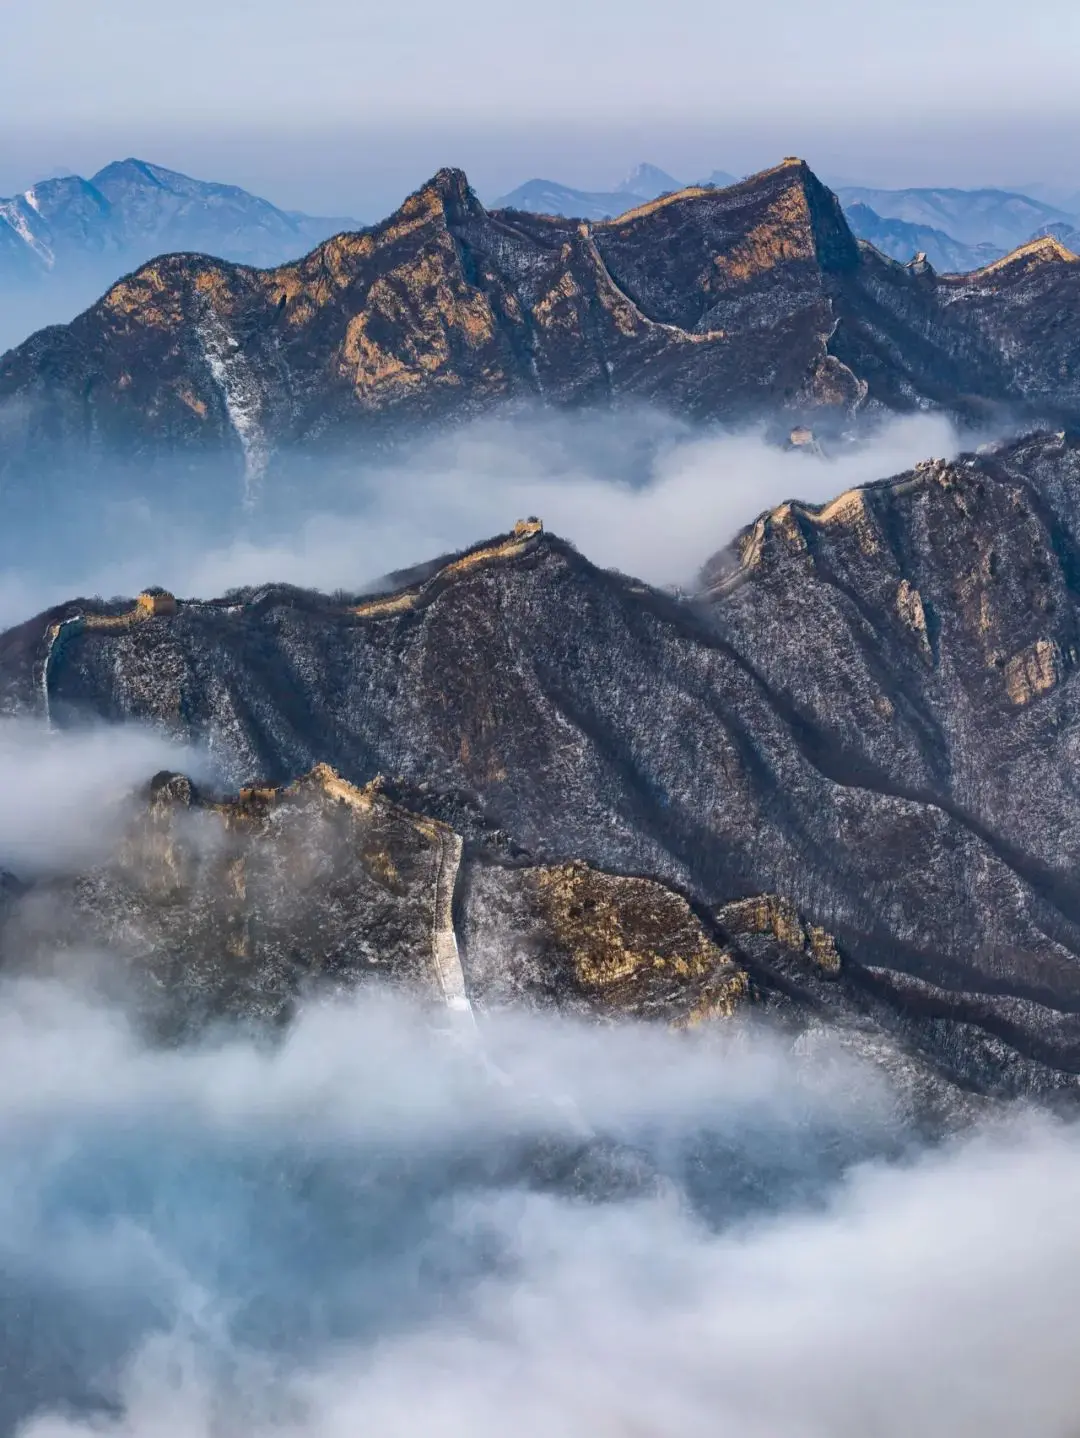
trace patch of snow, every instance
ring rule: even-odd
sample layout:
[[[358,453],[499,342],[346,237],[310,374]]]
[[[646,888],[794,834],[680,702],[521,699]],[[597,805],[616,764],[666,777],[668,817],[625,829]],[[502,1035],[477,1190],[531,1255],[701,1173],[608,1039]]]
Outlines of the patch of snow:
[[[51,268],[54,263],[54,255],[50,249],[33,231],[28,223],[19,200],[0,201],[0,215],[20,237],[27,246],[31,249]]]
[[[435,887],[434,920],[432,940],[433,958],[436,978],[446,1006],[451,1012],[461,1014],[476,1022],[468,995],[458,947],[452,912],[453,893],[462,856],[463,842],[459,835],[452,833],[448,835],[440,834]]]
[[[248,510],[254,506],[270,457],[270,445],[261,424],[262,397],[256,375],[237,341],[208,301],[195,329],[212,376],[222,396],[231,425],[240,442],[245,462],[243,504]]]

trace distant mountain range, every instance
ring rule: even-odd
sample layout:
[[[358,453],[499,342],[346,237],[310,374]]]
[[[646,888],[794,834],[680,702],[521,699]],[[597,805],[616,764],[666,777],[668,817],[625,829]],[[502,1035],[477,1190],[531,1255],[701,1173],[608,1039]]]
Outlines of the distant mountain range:
[[[885,254],[906,263],[921,252],[935,269],[944,273],[966,273],[997,260],[1035,236],[1051,234],[1069,246],[1069,233],[1079,242],[1074,214],[1025,194],[995,189],[966,190],[925,188],[893,190],[843,185],[836,190],[855,236],[868,241]],[[636,205],[682,188],[682,182],[653,165],[641,164],[611,192],[584,191],[545,179],[532,179],[496,201],[498,207],[591,220],[614,218]],[[725,187],[736,183],[735,177],[719,169],[695,185]]]
[[[602,220],[616,217],[640,203],[645,203],[683,188],[682,183],[660,168],[641,162],[613,191],[590,191],[573,188],[552,180],[532,179],[495,201],[495,207],[514,209],[529,213],[549,214],[591,220]],[[702,184],[723,187],[736,183],[736,177],[717,169]]]
[[[880,216],[943,232],[954,240],[968,246],[990,245],[1003,254],[1018,247],[1050,223],[1068,221],[1073,217],[1050,205],[1021,194],[997,189],[941,189],[927,188],[892,190],[857,187],[839,187],[836,192],[845,208],[858,204],[866,205]]]
[[[268,266],[298,255],[337,231],[355,226],[355,222],[344,217],[322,218],[284,211],[236,186],[202,181],[134,158],[109,164],[88,180],[75,175],[46,180],[11,198],[0,200],[0,282],[14,272],[21,279],[32,273],[47,274],[99,257],[108,261],[115,279],[119,262],[141,263],[165,252],[196,251],[243,263]]]
[[[880,214],[862,201],[856,201],[845,206],[845,215],[854,233],[888,256],[905,262],[922,253],[935,270],[944,273],[968,273],[1002,257],[1004,251],[992,244],[966,245],[940,229]]]

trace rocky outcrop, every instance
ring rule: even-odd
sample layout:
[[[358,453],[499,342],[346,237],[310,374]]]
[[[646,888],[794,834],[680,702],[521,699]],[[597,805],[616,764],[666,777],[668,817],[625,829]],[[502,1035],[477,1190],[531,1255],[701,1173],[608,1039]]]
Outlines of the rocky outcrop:
[[[462,913],[469,980],[482,1005],[494,1007],[520,1003],[610,1017],[631,1015],[683,1026],[729,1017],[752,1004],[751,981],[732,949],[699,917],[681,895],[653,879],[607,874],[581,861],[552,865],[486,863],[474,866],[468,876]]]
[[[202,793],[184,775],[161,773],[135,803],[126,836],[87,873],[6,891],[0,918],[0,956],[7,968],[82,965],[89,949],[123,965],[127,989],[141,996],[153,1021],[170,1031],[184,1031],[225,1015],[260,1024],[281,1022],[304,993],[374,982],[397,987],[457,1014],[512,1001],[599,1015],[643,1014],[685,1024],[730,1015],[751,1001],[749,978],[730,951],[723,950],[683,898],[656,881],[605,874],[581,862],[565,866],[506,865],[490,847],[480,846],[464,864],[463,839],[446,824],[394,802],[381,778],[357,787],[323,763],[287,786],[251,786],[223,798]]]
[[[541,864],[520,853],[511,861],[491,835],[467,843],[448,825],[402,805],[382,778],[360,787],[321,764],[289,786],[251,786],[230,797],[202,793],[182,774],[161,773],[134,802],[126,835],[87,871],[24,884],[8,878],[0,886],[0,968],[95,982],[121,997],[146,1033],[171,1040],[190,1038],[227,1020],[259,1031],[283,1025],[302,1000],[344,996],[364,986],[391,987],[426,1005],[432,1026],[450,1025],[499,1084],[509,1082],[485,1055],[484,1022],[502,1008],[553,1011],[589,1021],[643,1020],[683,1029],[771,1017],[796,1043],[827,1023],[832,1038],[887,1074],[900,1114],[936,1129],[964,1121],[974,1103],[957,1073],[927,1057],[846,982],[836,941],[776,894],[738,900],[710,915],[657,879],[614,874],[585,863]],[[596,1136],[575,1120],[590,1146]]]

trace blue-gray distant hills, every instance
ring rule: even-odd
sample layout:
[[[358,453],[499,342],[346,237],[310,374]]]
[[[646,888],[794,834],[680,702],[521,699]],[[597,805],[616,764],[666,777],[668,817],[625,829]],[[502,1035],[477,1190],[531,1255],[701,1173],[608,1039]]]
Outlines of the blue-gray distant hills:
[[[896,190],[843,186],[835,190],[846,210],[858,203],[867,206],[880,217],[904,221],[915,226],[942,231],[955,241],[968,246],[991,245],[1003,254],[1015,249],[1049,224],[1075,218],[1058,208],[1023,194],[997,189],[916,188]]]
[[[1052,235],[1071,249],[1080,242],[1075,215],[1026,194],[997,189],[906,188],[898,189],[846,186],[836,190],[853,233],[886,255],[905,264],[920,253],[940,273],[967,273],[997,260],[1038,235]],[[682,188],[683,182],[653,165],[641,164],[611,192],[577,189],[549,179],[532,179],[497,200],[498,207],[595,221],[613,218],[638,205]],[[718,169],[695,185],[725,187],[736,183],[736,177]]]
[[[921,253],[934,269],[942,273],[968,273],[1000,258],[1008,252],[993,244],[985,242],[974,245],[964,244],[940,229],[879,214],[862,201],[856,201],[845,206],[844,213],[855,235],[873,245],[882,253],[905,263]]]
[[[497,200],[495,206],[536,214],[546,214],[590,220],[601,220],[613,218],[640,204],[681,189],[683,183],[653,164],[641,163],[612,191],[581,190],[548,179],[531,179]],[[722,187],[734,184],[737,177],[717,169],[702,183]]]
[[[10,198],[0,200],[0,350],[42,324],[68,318],[94,301],[117,278],[165,252],[199,252],[236,263],[270,267],[305,253],[335,233],[357,226],[347,217],[316,217],[284,210],[236,186],[199,180],[135,158],[111,163],[87,180],[76,175],[47,179]]]
[[[69,263],[99,256],[143,262],[164,252],[201,252],[239,263],[269,265],[298,256],[336,231],[356,225],[344,217],[322,218],[284,210],[236,186],[203,181],[133,158],[109,164],[88,180],[75,175],[46,180],[11,198],[0,200],[0,275],[17,266],[21,272],[58,273]]]

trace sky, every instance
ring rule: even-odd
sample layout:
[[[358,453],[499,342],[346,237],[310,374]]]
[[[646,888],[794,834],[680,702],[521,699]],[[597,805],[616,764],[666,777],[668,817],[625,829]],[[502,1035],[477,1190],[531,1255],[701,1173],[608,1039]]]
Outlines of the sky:
[[[798,152],[833,182],[995,184],[1036,183],[1080,187],[1080,107],[1070,66],[1080,40],[1080,9],[1070,0],[948,0],[910,0],[900,9],[857,0],[759,0],[753,6],[701,0],[550,0],[535,11],[493,0],[414,0],[408,5],[357,5],[347,0],[189,0],[182,6],[124,0],[91,7],[82,0],[0,0],[0,193],[9,193],[59,169],[87,173],[128,154],[253,188],[282,205],[373,219],[441,164],[463,164],[480,193],[490,198],[537,174],[595,187],[611,184],[642,158],[688,180],[721,168],[742,174]]]

